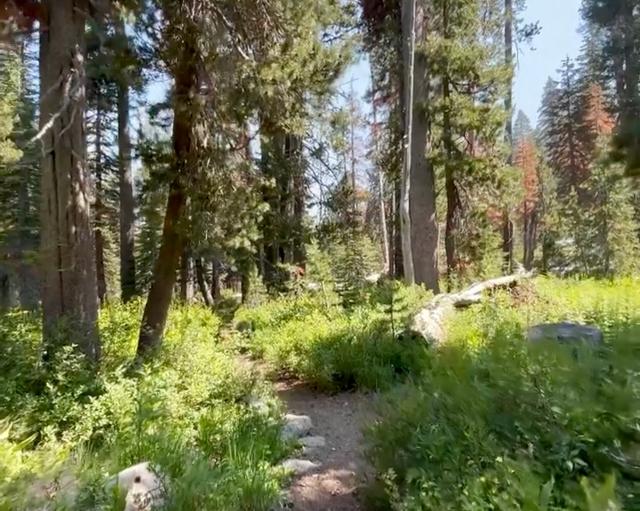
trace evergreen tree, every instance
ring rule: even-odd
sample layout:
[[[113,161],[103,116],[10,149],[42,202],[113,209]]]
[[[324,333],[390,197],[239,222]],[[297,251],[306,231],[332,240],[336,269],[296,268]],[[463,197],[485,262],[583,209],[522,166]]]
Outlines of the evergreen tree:
[[[42,302],[44,318],[44,337],[46,342],[51,342],[60,319],[68,323],[68,340],[77,345],[89,360],[97,360],[100,352],[97,331],[98,302],[96,284],[95,249],[91,224],[89,179],[85,156],[84,130],[85,72],[85,29],[88,3],[84,0],[43,1],[44,18],[48,23],[40,38],[40,130],[38,138],[43,147],[41,199],[41,267],[43,282]]]
[[[556,174],[558,179],[559,193],[567,194],[572,190],[576,190],[581,200],[585,198],[583,183],[588,176],[588,171],[589,160],[583,137],[583,90],[579,87],[578,70],[572,61],[567,58],[563,62],[560,72],[560,82],[549,80],[544,92],[540,114],[540,134],[548,164]]]
[[[640,116],[640,26],[639,19],[640,13],[638,0],[584,0],[582,12],[588,27],[587,37],[590,44],[601,49],[589,51],[591,55],[601,57],[596,62],[613,84],[615,97],[615,112],[618,117],[618,122],[613,140],[614,149],[611,155],[616,161],[624,161],[628,172],[634,174],[640,169],[640,125],[638,120]]]
[[[36,133],[36,109],[37,93],[34,89],[35,78],[37,43],[32,36],[21,36],[14,41],[4,44],[0,49],[0,152],[0,230],[0,251],[2,262],[0,266],[0,308],[19,304],[24,308],[34,308],[39,300],[39,288],[35,260],[35,253],[38,242],[39,173],[38,169],[40,154],[37,148],[30,141]]]

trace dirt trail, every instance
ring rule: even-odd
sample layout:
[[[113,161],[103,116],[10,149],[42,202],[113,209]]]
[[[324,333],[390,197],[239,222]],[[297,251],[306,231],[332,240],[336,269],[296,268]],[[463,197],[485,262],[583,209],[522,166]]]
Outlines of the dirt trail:
[[[374,419],[372,408],[374,398],[373,394],[353,393],[341,393],[333,395],[322,394],[311,390],[302,383],[294,381],[279,381],[274,384],[276,392],[289,413],[309,416],[313,423],[312,435],[323,436],[326,441],[326,446],[311,453],[300,456],[321,464],[319,468],[310,473],[297,477],[289,488],[290,500],[293,509],[297,511],[343,511],[364,510],[359,501],[359,489],[371,474],[363,455],[362,428],[372,423]]]

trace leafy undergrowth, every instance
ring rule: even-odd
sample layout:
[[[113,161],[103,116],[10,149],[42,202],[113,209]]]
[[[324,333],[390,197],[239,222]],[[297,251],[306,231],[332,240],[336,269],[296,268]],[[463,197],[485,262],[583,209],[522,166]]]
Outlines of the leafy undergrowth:
[[[459,313],[451,320],[448,343],[428,354],[428,368],[419,379],[391,391],[380,408],[381,421],[367,435],[369,457],[381,478],[371,491],[368,509],[425,510],[589,510],[640,509],[640,294],[637,280],[620,280],[613,282],[539,280],[515,295],[499,294],[486,303]],[[597,324],[605,331],[606,349],[568,347],[551,344],[529,346],[522,335],[527,326],[542,321],[571,320]]]
[[[336,296],[328,292],[306,293],[299,296],[282,297],[255,308],[241,308],[235,315],[236,325],[245,332],[239,343],[254,356],[264,360],[275,370],[288,373],[324,390],[343,390],[356,388],[384,389],[399,381],[419,375],[425,366],[427,350],[422,342],[410,339],[397,340],[399,332],[404,328],[407,318],[428,300],[428,295],[418,287],[406,288],[390,281],[368,288],[361,301],[352,308],[346,309],[339,305]]]
[[[273,465],[286,453],[279,436],[279,422],[275,401],[267,415],[245,404],[251,396],[263,395],[267,390],[239,368],[233,357],[215,342],[220,320],[209,311],[197,306],[172,308],[163,347],[157,359],[134,373],[124,370],[133,357],[141,309],[140,304],[110,305],[102,311],[100,321],[103,343],[103,361],[98,375],[84,368],[82,362],[71,350],[59,349],[45,365],[41,361],[40,317],[26,313],[11,313],[0,317],[0,510],[36,509],[39,501],[48,504],[48,509],[123,509],[123,495],[115,495],[105,482],[122,468],[149,460],[168,482],[167,509],[178,510],[208,509],[213,510],[267,510],[278,497],[283,473]]]

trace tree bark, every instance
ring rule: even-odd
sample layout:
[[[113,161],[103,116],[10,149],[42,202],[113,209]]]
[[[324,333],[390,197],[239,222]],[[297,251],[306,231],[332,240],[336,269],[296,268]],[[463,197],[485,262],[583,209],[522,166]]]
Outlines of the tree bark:
[[[29,260],[28,252],[35,250],[37,245],[32,230],[29,225],[34,201],[31,188],[33,180],[33,166],[25,162],[20,167],[20,175],[18,195],[17,228],[17,236],[18,260],[16,272],[18,280],[19,303],[22,309],[35,310],[39,305],[40,282],[37,273],[37,265]],[[21,36],[17,44],[17,50],[20,56],[21,69],[20,90],[21,101],[28,101],[27,75],[26,38]],[[32,120],[30,110],[28,114],[22,113],[20,123],[24,126]]]
[[[503,210],[502,242],[503,262],[503,270],[505,274],[511,273],[513,268],[513,223],[511,219],[509,210],[505,207]],[[513,66],[513,0],[505,0],[505,25],[504,29],[505,47],[505,64],[510,71]],[[505,135],[508,148],[508,159],[507,164],[511,166],[513,157],[513,135],[512,112],[513,95],[512,88],[512,78],[509,78],[505,100],[505,108],[507,116],[505,128]]]
[[[306,266],[305,228],[304,223],[304,219],[306,200],[306,189],[305,176],[302,151],[302,142],[299,136],[294,135],[290,135],[292,146],[290,156],[290,160],[293,167],[293,174],[292,178],[293,182],[293,226],[292,245],[293,263],[304,270]]]
[[[400,218],[400,232],[401,236],[403,265],[405,282],[409,284],[415,283],[412,243],[411,216],[410,201],[412,166],[413,119],[414,107],[415,41],[416,37],[415,28],[416,0],[402,0],[401,15],[403,46],[402,54],[403,68],[404,127],[403,136],[403,165],[401,177],[401,195],[399,204]]]
[[[393,222],[392,250],[393,270],[393,275],[398,279],[404,279],[404,271],[402,245],[401,213],[400,208],[402,193],[401,180],[397,177],[394,182],[394,190],[392,200]]]
[[[205,271],[203,263],[202,258],[199,257],[195,259],[195,270],[197,282],[204,301],[206,305],[210,307],[214,305],[214,300],[211,294],[210,288],[207,284]]]
[[[531,278],[534,274],[525,272],[501,277],[477,283],[457,293],[442,294],[434,298],[413,317],[410,326],[410,331],[421,335],[427,342],[437,344],[446,339],[446,321],[450,314],[458,308],[463,308],[481,302],[486,291],[502,288],[510,288],[516,285],[522,280]]]
[[[176,271],[183,249],[184,240],[181,231],[180,222],[186,202],[184,192],[179,182],[180,177],[176,176],[170,186],[169,195],[165,216],[160,250],[154,267],[153,278],[143,315],[137,351],[138,356],[144,356],[159,348],[164,329],[176,279]]]
[[[385,192],[385,183],[383,171],[377,160],[379,156],[378,131],[377,118],[377,106],[375,88],[372,94],[372,105],[373,125],[372,134],[374,150],[374,163],[376,168],[376,172],[378,180],[378,201],[380,228],[380,233],[384,266],[384,273],[390,272],[390,253],[387,224],[386,219]],[[371,68],[371,83],[374,84],[373,68]]]
[[[193,286],[193,281],[192,260],[189,248],[185,242],[185,247],[183,250],[181,257],[180,280],[180,298],[184,304],[192,301],[194,293]]]
[[[120,266],[121,296],[124,303],[136,296],[135,230],[135,210],[134,183],[132,167],[130,134],[129,125],[129,88],[126,75],[123,74],[119,77],[118,86],[118,150],[120,217]],[[126,38],[124,22],[120,21],[115,27],[119,37]]]
[[[102,230],[104,220],[103,219],[104,208],[103,197],[103,181],[102,176],[103,172],[102,163],[102,101],[100,83],[95,83],[96,116],[95,123],[95,184],[96,195],[95,200],[95,227],[94,231],[96,258],[97,287],[98,297],[101,304],[104,303],[107,291],[107,287],[105,275],[104,241]]]
[[[526,270],[531,270],[533,266],[534,260],[537,237],[537,212],[536,207],[529,204],[525,201],[523,220],[524,220],[524,242],[523,265]]]
[[[413,50],[414,55],[411,78],[413,82],[411,95],[406,107],[410,114],[411,128],[408,134],[410,168],[409,187],[410,228],[413,271],[415,283],[424,285],[435,294],[439,293],[439,277],[437,256],[438,238],[438,226],[436,216],[435,185],[434,169],[427,157],[427,145],[430,133],[429,119],[422,106],[428,99],[428,63],[425,53],[415,51],[415,40],[424,41],[426,34],[426,14],[425,7],[421,5],[416,7],[414,2],[413,36],[414,40]]]
[[[198,83],[198,73],[195,44],[190,36],[182,44],[182,50],[174,71],[174,103],[173,148],[175,161],[174,176],[169,189],[169,194],[163,229],[161,245],[154,269],[152,282],[143,315],[137,351],[139,357],[145,356],[156,350],[160,346],[175,283],[177,269],[184,247],[184,236],[182,222],[186,205],[186,195],[183,183],[195,169],[194,160],[197,147],[195,129]]]
[[[248,300],[250,292],[250,286],[251,282],[250,277],[250,270],[244,270],[241,274],[241,303],[246,304]]]
[[[97,361],[101,353],[97,328],[98,301],[96,279],[95,248],[91,224],[89,182],[85,156],[85,131],[84,120],[85,98],[85,78],[84,61],[87,0],[45,0],[42,4],[43,16],[40,38],[40,141],[43,149],[41,187],[41,249],[43,332],[45,343],[49,343],[54,337],[59,321],[64,320],[69,341],[77,345],[90,361]]]
[[[442,80],[442,89],[444,105],[443,118],[443,143],[445,154],[445,184],[447,204],[447,210],[445,232],[445,246],[447,269],[447,282],[448,290],[451,291],[454,275],[457,269],[457,245],[456,240],[459,221],[460,203],[457,186],[455,180],[453,164],[454,152],[454,145],[451,122],[450,86],[449,75],[445,73]],[[443,34],[445,39],[449,39],[448,21],[449,17],[449,4],[445,1],[443,5]]]
[[[211,291],[214,304],[219,301],[221,297],[221,285],[220,266],[218,261],[215,258],[212,262],[212,270]]]

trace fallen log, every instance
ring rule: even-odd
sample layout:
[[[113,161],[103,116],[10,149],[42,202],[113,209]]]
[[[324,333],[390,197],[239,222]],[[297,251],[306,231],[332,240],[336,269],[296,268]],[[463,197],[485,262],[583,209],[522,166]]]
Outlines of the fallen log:
[[[459,292],[438,295],[414,316],[409,329],[412,334],[422,336],[429,344],[440,344],[445,338],[445,322],[449,314],[457,308],[463,308],[481,302],[486,291],[512,287],[522,280],[533,277],[533,272],[521,272],[515,274],[496,278],[477,283]]]

